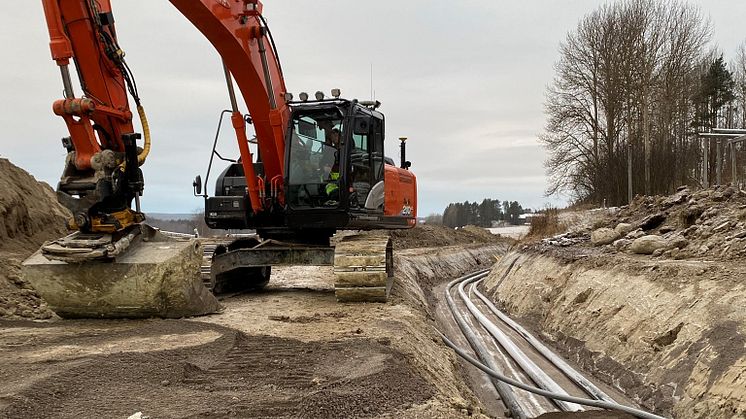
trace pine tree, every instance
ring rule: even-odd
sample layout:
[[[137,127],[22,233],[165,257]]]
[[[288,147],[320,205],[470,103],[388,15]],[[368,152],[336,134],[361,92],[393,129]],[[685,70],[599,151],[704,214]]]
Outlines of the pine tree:
[[[720,112],[724,106],[732,102],[735,98],[734,90],[735,84],[732,73],[728,69],[722,55],[711,63],[706,73],[701,76],[700,85],[700,89],[696,94],[694,99],[698,107],[697,118],[692,125],[706,129],[717,128]]]

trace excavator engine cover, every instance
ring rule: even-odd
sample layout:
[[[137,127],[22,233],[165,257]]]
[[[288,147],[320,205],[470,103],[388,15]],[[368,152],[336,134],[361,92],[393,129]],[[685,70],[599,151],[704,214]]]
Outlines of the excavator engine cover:
[[[22,263],[22,275],[48,304],[51,310],[62,318],[146,318],[151,317],[174,318],[203,315],[217,312],[221,309],[218,301],[203,285],[200,275],[203,254],[201,245],[196,239],[178,240],[157,234],[138,234],[127,246],[125,250],[110,259],[103,258],[75,261],[73,257],[59,257],[44,251],[44,247]]]

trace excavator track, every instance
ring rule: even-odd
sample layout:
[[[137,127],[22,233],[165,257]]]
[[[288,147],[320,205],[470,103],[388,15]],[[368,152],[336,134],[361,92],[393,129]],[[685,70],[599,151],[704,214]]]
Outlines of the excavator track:
[[[335,291],[337,302],[387,302],[393,281],[393,250],[390,238],[379,233],[363,233],[341,238],[335,247],[334,261]]]

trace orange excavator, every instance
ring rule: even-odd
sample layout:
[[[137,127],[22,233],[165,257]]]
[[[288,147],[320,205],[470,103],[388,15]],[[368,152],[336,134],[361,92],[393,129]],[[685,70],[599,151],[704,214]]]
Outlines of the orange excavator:
[[[337,88],[330,95],[301,93],[296,101],[286,88],[278,53],[259,0],[169,0],[212,44],[223,60],[230,110],[223,111],[220,119],[229,114],[240,154],[236,160],[225,159],[216,150],[216,136],[204,185],[200,175],[193,182],[195,194],[204,198],[206,224],[215,229],[254,229],[258,235],[218,246],[213,255],[207,288],[199,277],[200,242],[174,240],[147,226],[140,202],[145,183],[141,168],[150,152],[151,141],[148,123],[134,77],[117,38],[110,0],[42,0],[49,32],[51,53],[61,72],[65,96],[53,104],[53,112],[64,119],[70,135],[61,140],[68,153],[57,191],[58,200],[74,215],[68,224],[73,234],[47,243],[24,263],[23,273],[56,313],[64,317],[177,317],[215,312],[217,303],[207,289],[259,288],[268,283],[272,265],[314,264],[334,266],[336,296],[339,301],[385,301],[390,289],[393,264],[389,237],[375,230],[411,228],[416,224],[416,179],[405,156],[405,139],[401,139],[401,163],[398,167],[384,153],[384,119],[379,102],[342,99]],[[206,192],[215,156],[230,163],[215,181],[214,197]],[[135,132],[130,97],[141,122],[143,134]],[[71,76],[73,63],[83,92],[76,96]],[[248,115],[241,111],[235,84],[248,108]],[[339,235],[330,240],[340,230],[356,230],[355,234]],[[254,126],[255,138],[249,140],[248,125]]]

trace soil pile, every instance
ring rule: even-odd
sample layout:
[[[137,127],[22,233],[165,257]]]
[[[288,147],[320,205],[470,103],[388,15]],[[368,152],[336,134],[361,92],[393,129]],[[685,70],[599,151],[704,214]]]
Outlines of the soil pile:
[[[0,317],[48,318],[52,313],[45,308],[43,302],[20,276],[20,263],[34,252],[43,242],[66,234],[65,221],[69,216],[68,211],[57,202],[54,191],[49,185],[37,181],[27,172],[15,166],[6,159],[0,159]]]
[[[574,245],[589,247],[599,247],[606,252],[623,252],[643,254],[651,254],[654,258],[679,260],[703,258],[726,261],[746,258],[746,193],[729,186],[695,191],[682,187],[672,196],[636,197],[631,204],[596,220],[591,227],[586,225],[564,234],[545,240],[544,245],[564,247]]]
[[[390,234],[395,249],[403,249],[448,246],[470,244],[483,244],[513,242],[513,240],[494,235],[488,231],[482,228],[474,226],[467,226],[455,230],[445,226],[425,224],[426,225],[418,225],[414,228],[406,230],[394,230]]]

